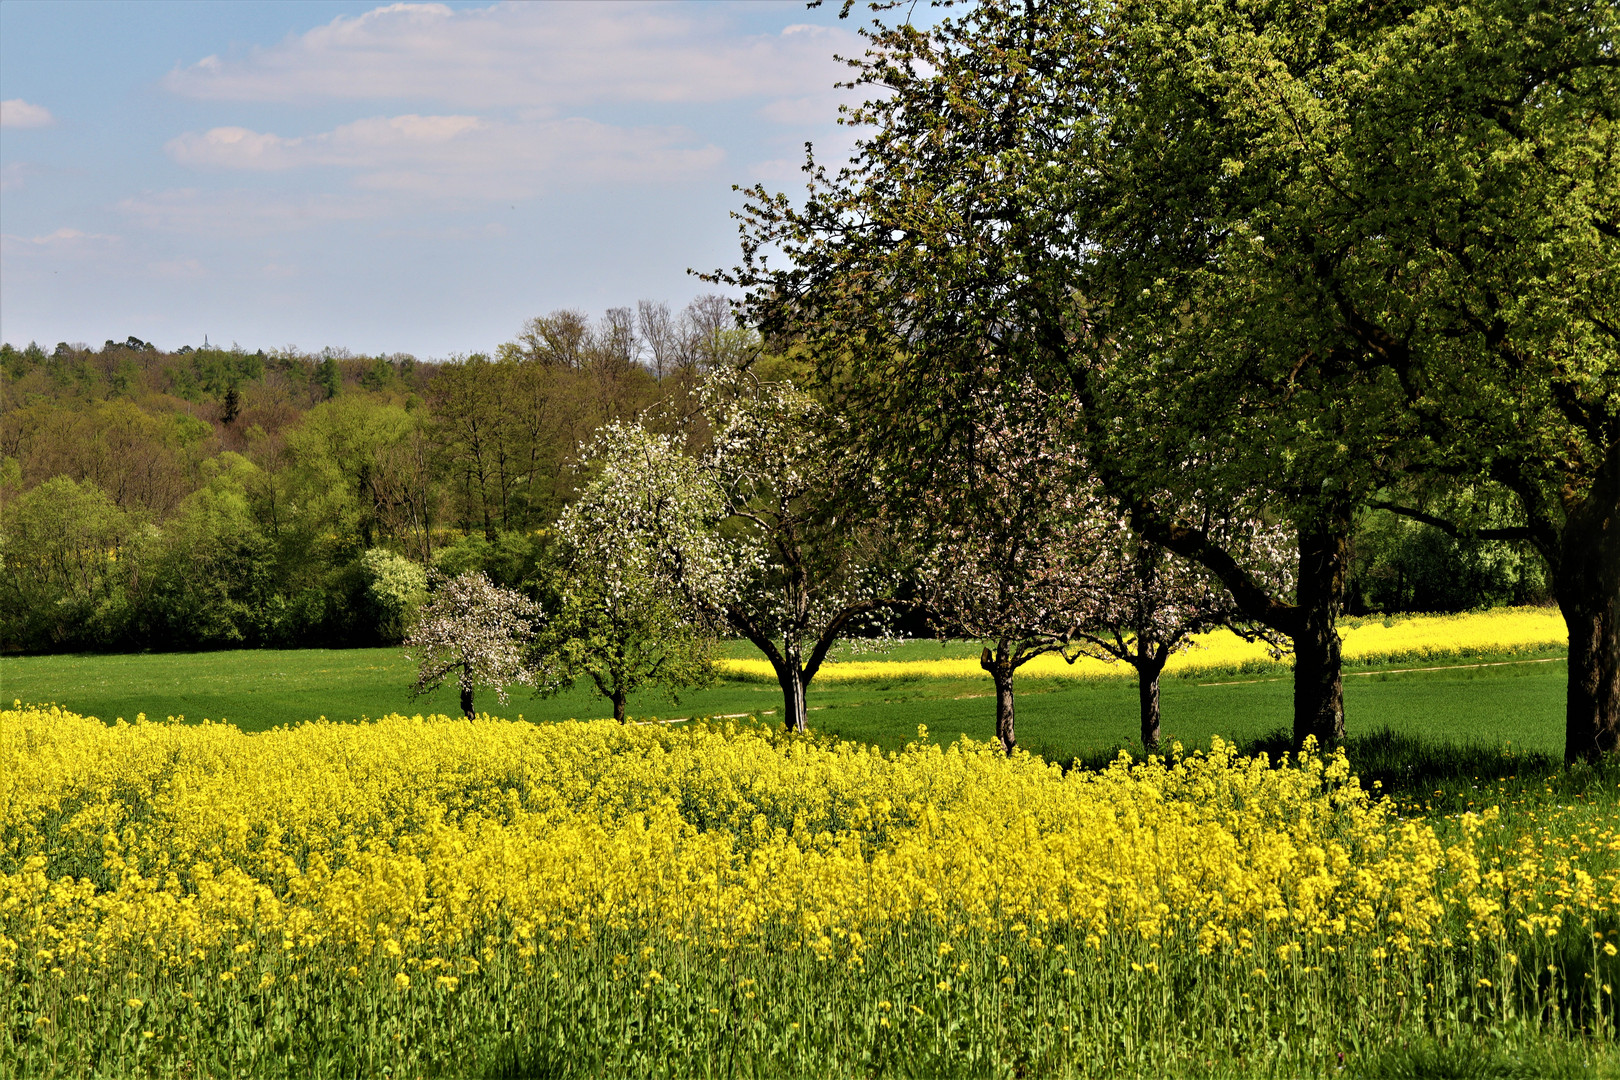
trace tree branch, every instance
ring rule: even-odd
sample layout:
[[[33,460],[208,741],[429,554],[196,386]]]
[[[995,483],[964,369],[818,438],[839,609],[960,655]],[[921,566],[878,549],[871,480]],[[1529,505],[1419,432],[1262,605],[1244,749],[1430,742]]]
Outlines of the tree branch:
[[[1451,521],[1417,509],[1383,501],[1372,501],[1367,504],[1370,508],[1384,510],[1419,522],[1435,528],[1454,538],[1470,538],[1482,540],[1531,541],[1536,537],[1528,526],[1508,527],[1470,530]]]
[[[819,637],[802,670],[802,684],[808,686],[844,627],[856,617],[884,608],[901,606],[898,602],[883,600],[858,601],[841,609],[830,621]]]
[[[1201,530],[1159,517],[1144,501],[1137,500],[1130,507],[1131,525],[1139,534],[1177,554],[1202,564],[1222,581],[1247,616],[1290,637],[1295,637],[1304,631],[1303,615],[1296,605],[1282,603],[1270,595],[1254,576],[1237,564],[1228,552]]]

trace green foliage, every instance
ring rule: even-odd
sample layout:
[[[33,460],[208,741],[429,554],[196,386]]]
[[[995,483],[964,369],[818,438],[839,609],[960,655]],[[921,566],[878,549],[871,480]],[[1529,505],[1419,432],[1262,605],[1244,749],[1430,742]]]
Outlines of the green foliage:
[[[700,561],[699,543],[717,507],[716,494],[671,437],[655,435],[638,426],[615,425],[605,428],[591,448],[589,465],[597,474],[558,522],[559,555],[548,591],[554,596],[550,619],[534,646],[544,687],[553,693],[586,676],[612,704],[615,718],[624,722],[629,695],[648,686],[658,686],[674,696],[676,690],[713,684],[714,623],[689,596],[671,561],[693,570]]]
[[[641,595],[612,593],[583,561],[568,563],[569,578],[560,591],[560,599],[533,649],[549,678],[549,689],[554,693],[586,678],[612,705],[616,719],[627,719],[627,702],[632,694],[654,687],[664,691],[673,703],[679,704],[678,691],[712,686],[717,680],[713,662],[713,639],[690,625],[690,616],[677,602],[653,589]]]
[[[124,584],[131,561],[130,543],[138,521],[124,512],[93,484],[81,484],[60,475],[7,502],[0,517],[0,641],[11,648],[85,648],[119,639],[125,614]]]
[[[275,589],[269,541],[252,515],[246,488],[259,470],[240,456],[229,453],[211,465],[208,484],[185,499],[178,512],[142,553],[149,569],[141,605],[143,638],[153,645],[170,648],[260,642],[268,635],[266,616],[272,609],[267,603]]]
[[[427,576],[422,567],[406,558],[383,549],[372,548],[364,552],[360,560],[361,572],[367,581],[366,591],[375,624],[375,634],[378,640],[391,644],[402,641],[427,597]]]
[[[552,557],[552,537],[549,531],[523,533],[498,529],[492,541],[478,531],[451,539],[436,550],[432,560],[433,567],[450,576],[475,571],[485,573],[495,584],[537,595],[542,591]]]
[[[1527,544],[1451,537],[1434,528],[1387,513],[1371,512],[1359,515],[1351,543],[1351,559],[1346,606],[1350,614],[1417,612],[1455,612],[1499,606],[1546,604],[1551,598],[1545,563]]]

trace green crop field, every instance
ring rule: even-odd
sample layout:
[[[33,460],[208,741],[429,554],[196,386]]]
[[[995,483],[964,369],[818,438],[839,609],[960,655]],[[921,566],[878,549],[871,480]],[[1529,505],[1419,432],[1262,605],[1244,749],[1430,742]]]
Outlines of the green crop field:
[[[455,713],[457,699],[449,688],[414,701],[406,691],[414,672],[399,649],[243,650],[204,653],[14,657],[0,660],[0,692],[8,702],[50,703],[107,720],[183,715],[188,721],[226,720],[250,732],[316,719],[350,720],[394,713]],[[1565,664],[1561,659],[1491,661],[1484,657],[1415,667],[1399,665],[1346,672],[1347,727],[1352,734],[1386,728],[1425,740],[1502,744],[1557,755],[1562,753]],[[962,734],[988,739],[994,726],[989,676],[979,680],[925,679],[811,684],[811,725],[818,730],[894,749],[915,736],[919,723],[945,741]],[[1062,759],[1134,744],[1138,725],[1135,681],[1121,677],[1083,680],[1043,678],[1022,679],[1018,688],[1018,729],[1021,745],[1052,758]],[[1287,676],[1166,678],[1162,685],[1164,731],[1190,745],[1206,743],[1211,735],[1249,740],[1289,725],[1292,688]],[[682,694],[678,703],[653,692],[632,700],[632,716],[664,718],[744,714],[773,715],[781,703],[774,684],[729,678],[713,688]],[[479,692],[478,707],[496,714],[542,721],[605,716],[604,701],[582,685],[556,698],[536,698],[520,687],[503,706],[490,691]],[[975,653],[971,644],[915,642],[889,655],[897,660]]]

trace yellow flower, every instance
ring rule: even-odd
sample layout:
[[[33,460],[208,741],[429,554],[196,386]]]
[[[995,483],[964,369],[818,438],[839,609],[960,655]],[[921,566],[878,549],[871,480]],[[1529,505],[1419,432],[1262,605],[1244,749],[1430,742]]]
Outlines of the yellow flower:
[[[400,972],[396,974],[394,982],[396,986],[399,990],[406,990],[410,987],[411,983],[410,977],[404,972]]]

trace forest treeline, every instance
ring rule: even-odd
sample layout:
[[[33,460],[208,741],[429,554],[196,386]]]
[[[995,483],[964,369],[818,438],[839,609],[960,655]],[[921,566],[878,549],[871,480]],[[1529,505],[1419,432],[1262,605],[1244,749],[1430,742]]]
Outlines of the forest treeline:
[[[726,298],[710,294],[677,311],[654,301],[609,310],[597,320],[567,309],[534,319],[493,352],[425,362],[412,356],[206,347],[164,351],[134,337],[102,345],[0,346],[0,647],[7,651],[182,649],[239,646],[359,646],[399,641],[421,569],[482,570],[496,583],[536,593],[550,555],[551,527],[580,487],[579,447],[606,423],[647,415],[697,441],[704,435],[695,389],[705,372],[745,368],[777,381],[801,374],[792,352],[735,325]],[[1369,510],[1356,523],[1347,607],[1350,612],[1445,611],[1549,599],[1541,560],[1517,544],[1458,539],[1404,518]]]

